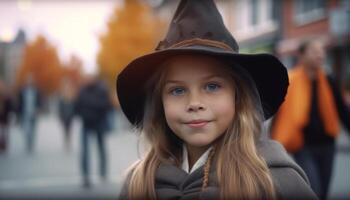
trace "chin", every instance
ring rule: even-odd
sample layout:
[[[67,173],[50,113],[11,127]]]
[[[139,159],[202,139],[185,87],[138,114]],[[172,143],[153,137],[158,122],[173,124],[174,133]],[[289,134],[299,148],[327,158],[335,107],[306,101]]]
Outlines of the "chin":
[[[190,141],[187,141],[188,144],[195,147],[204,147],[210,145],[212,145],[210,144],[214,141],[208,140],[208,138],[195,138]]]

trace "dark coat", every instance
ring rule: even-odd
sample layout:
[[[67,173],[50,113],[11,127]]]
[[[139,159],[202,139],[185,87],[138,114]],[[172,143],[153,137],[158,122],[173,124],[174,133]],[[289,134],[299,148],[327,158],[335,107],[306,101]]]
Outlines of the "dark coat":
[[[278,199],[318,199],[309,185],[306,175],[303,171],[288,155],[280,144],[271,140],[266,141],[262,142],[258,145],[258,151],[264,158],[267,163],[271,173],[276,190]],[[165,164],[161,164],[156,173],[156,194],[158,199],[179,199],[183,200],[198,199],[201,189],[203,177],[203,166],[199,168],[189,175],[181,169],[173,165]],[[201,195],[201,199],[219,199],[219,188],[217,187],[215,175],[216,174],[215,169],[210,171],[208,187],[203,192]],[[118,199],[127,199],[127,186],[128,181],[126,181]]]
[[[80,91],[75,104],[75,110],[76,114],[82,118],[83,124],[85,127],[94,128],[101,126],[101,123],[106,123],[107,114],[111,110],[112,106],[109,96],[108,90],[105,84],[101,81],[95,81],[83,87]]]
[[[10,113],[13,109],[11,100],[8,96],[4,95],[1,97],[0,98],[0,124],[2,124],[7,125],[9,120],[9,115]]]
[[[349,109],[343,99],[340,89],[336,83],[336,81],[334,77],[330,75],[328,75],[327,78],[329,82],[333,95],[337,109],[338,114],[341,121],[344,126],[347,130],[348,132],[346,133],[350,134],[350,114]]]

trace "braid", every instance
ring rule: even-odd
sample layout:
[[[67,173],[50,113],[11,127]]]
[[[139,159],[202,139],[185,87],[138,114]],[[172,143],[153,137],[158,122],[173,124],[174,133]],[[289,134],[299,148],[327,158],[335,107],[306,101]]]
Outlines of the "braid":
[[[208,186],[209,178],[209,174],[211,163],[212,158],[215,152],[215,148],[214,148],[212,149],[211,149],[209,153],[208,158],[204,166],[204,174],[202,187],[201,191],[205,191],[203,190]]]

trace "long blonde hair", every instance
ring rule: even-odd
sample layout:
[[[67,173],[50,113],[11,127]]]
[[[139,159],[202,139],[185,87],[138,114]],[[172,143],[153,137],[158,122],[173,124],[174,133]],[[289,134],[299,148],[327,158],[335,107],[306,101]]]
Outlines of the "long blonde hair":
[[[208,177],[210,165],[212,164],[216,165],[216,170],[218,185],[220,192],[220,199],[275,199],[275,191],[270,172],[266,163],[262,157],[258,154],[256,146],[262,130],[263,114],[258,93],[253,82],[242,68],[234,64],[234,70],[226,68],[230,73],[235,84],[236,113],[233,121],[227,131],[218,140],[204,167],[204,173],[203,190],[208,184]],[[155,184],[155,174],[157,169],[161,163],[170,163],[180,167],[182,152],[182,142],[170,129],[167,125],[165,119],[161,96],[162,87],[165,80],[165,70],[159,70],[151,79],[147,85],[148,91],[148,96],[146,100],[143,120],[139,127],[140,132],[150,144],[150,148],[143,159],[132,168],[128,188],[128,195],[129,199],[156,199]]]

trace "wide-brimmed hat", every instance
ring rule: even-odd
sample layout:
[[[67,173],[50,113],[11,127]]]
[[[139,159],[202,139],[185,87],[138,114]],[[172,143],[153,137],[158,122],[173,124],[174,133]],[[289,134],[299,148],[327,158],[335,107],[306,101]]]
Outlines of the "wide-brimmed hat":
[[[191,54],[195,53],[205,55],[218,57],[220,59],[225,59],[237,64],[247,72],[255,83],[262,103],[265,119],[267,119],[274,115],[283,101],[287,91],[288,85],[288,76],[287,71],[283,64],[274,56],[269,54],[240,54],[237,42],[226,28],[224,24],[221,16],[213,0],[181,0],[172,20],[167,34],[164,40],[160,41],[154,52],[137,58],[127,65],[123,71],[118,75],[117,82],[117,92],[121,108],[130,122],[135,125],[139,125],[143,118],[144,114],[144,105],[146,97],[145,85],[150,78],[159,68],[164,61],[176,55]]]

